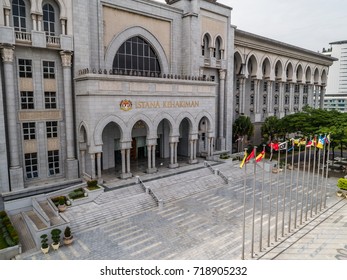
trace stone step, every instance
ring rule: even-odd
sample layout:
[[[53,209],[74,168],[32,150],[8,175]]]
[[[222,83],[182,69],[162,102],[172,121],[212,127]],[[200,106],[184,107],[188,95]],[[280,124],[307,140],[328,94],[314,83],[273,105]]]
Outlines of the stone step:
[[[144,193],[144,192],[143,188],[139,185],[138,184],[134,184],[134,185],[122,188],[112,190],[112,191],[105,192],[103,193],[98,197],[94,200],[96,204],[101,204],[108,203],[108,202],[126,198],[131,197],[135,195]]]
[[[24,213],[31,219],[31,220],[36,226],[38,230],[41,230],[47,228],[46,224],[42,221],[42,219],[38,216],[34,210],[31,210]]]
[[[19,214],[11,215],[11,218],[10,216],[11,221],[19,236],[20,243],[22,247],[22,251],[23,253],[36,248],[36,245],[34,239],[33,239],[29,230],[21,213],[17,213]]]

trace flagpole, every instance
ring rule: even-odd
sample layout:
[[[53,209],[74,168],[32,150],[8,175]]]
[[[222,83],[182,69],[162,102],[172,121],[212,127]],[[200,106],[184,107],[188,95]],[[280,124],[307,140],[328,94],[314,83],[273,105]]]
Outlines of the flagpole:
[[[263,223],[263,203],[264,195],[263,197],[264,185],[264,181],[265,163],[265,144],[263,144],[263,150],[264,156],[262,166],[263,171],[262,172],[262,180],[261,197],[261,209],[260,226],[260,238],[259,245],[260,253],[262,250],[262,241]]]
[[[293,181],[294,165],[294,150],[295,150],[293,147],[292,154],[292,166],[291,175],[290,190],[290,194],[289,201],[290,199],[289,214],[288,229],[288,233],[290,233],[291,225],[291,221],[292,205],[292,191]],[[294,140],[292,140],[292,144],[294,147]]]
[[[294,224],[294,228],[298,227],[297,226],[297,215],[298,199],[299,180],[300,166],[301,150],[301,144],[299,141],[299,145],[298,160],[297,174],[296,187],[295,206]]]
[[[314,183],[315,169],[316,153],[316,142],[314,145],[314,153],[313,164],[312,181],[312,191],[311,200],[310,217],[312,218],[313,207],[313,203],[314,187]],[[316,134],[315,136],[315,140],[314,142],[318,141],[316,139]]]
[[[284,237],[284,222],[285,218],[286,200],[286,182],[287,172],[288,154],[288,144],[286,141],[286,147],[285,164],[284,180],[283,195],[283,206],[282,223],[282,237]],[[292,147],[293,149],[293,146]]]
[[[251,256],[253,259],[254,253],[254,232],[255,214],[255,201],[256,183],[256,160],[254,157],[254,174],[253,191],[253,203],[252,220],[252,233],[251,250]],[[255,157],[256,155],[257,146],[254,146],[253,152]]]
[[[320,183],[319,185],[320,165],[321,150],[322,149],[318,148],[318,159],[317,176],[317,186],[316,184],[317,188],[316,197],[315,210],[315,214],[317,214],[318,203],[318,199],[319,193],[318,188],[321,192],[321,187],[319,187]],[[320,140],[321,142],[321,133],[319,136],[318,142],[318,144]]]
[[[304,194],[305,186],[305,178],[306,164],[306,160],[307,154],[306,156],[307,150],[307,137],[305,137],[305,141],[304,158],[303,174],[302,181],[302,196],[301,203],[300,220],[300,225],[302,224],[303,208],[304,200],[305,192]]]
[[[278,214],[279,206],[278,208],[279,200],[279,186],[280,168],[280,146],[278,149],[278,155],[277,172],[277,179],[276,196],[276,207],[275,224],[275,241],[277,242],[278,223]]]
[[[326,173],[325,183],[324,198],[324,208],[326,208],[326,196],[327,182],[329,169],[329,165],[330,149],[330,141],[331,143],[330,136],[330,132],[327,137],[328,141],[328,147],[327,156]]]
[[[311,158],[311,154],[312,140],[310,140],[309,152],[308,157],[309,158],[308,163],[307,180],[307,191],[306,200],[305,217],[305,221],[307,221],[308,217],[308,202],[309,198],[310,184],[309,177],[310,179],[310,170]],[[310,137],[311,139],[311,136]]]
[[[325,165],[326,151],[326,137],[327,137],[325,134],[324,140],[323,153],[322,170],[322,179],[321,190],[320,194],[321,192],[320,203],[320,207],[319,211],[323,210],[322,209],[323,193],[324,189],[323,184],[325,176],[325,172],[324,174],[325,169]]]
[[[242,260],[246,259],[245,258],[244,256],[245,252],[245,228],[246,212],[245,207],[246,209],[246,181],[247,175],[246,168],[247,170],[247,166],[245,163],[244,170],[244,181],[243,185],[244,189],[244,193],[243,210],[243,223],[242,240]],[[244,153],[246,156],[247,152],[247,148],[244,149]]]
[[[271,208],[272,190],[272,170],[273,166],[271,160],[272,160],[273,148],[271,144],[270,162],[270,172],[269,179],[270,183],[269,194],[269,207],[268,224],[268,247],[270,247],[270,238],[271,220]]]

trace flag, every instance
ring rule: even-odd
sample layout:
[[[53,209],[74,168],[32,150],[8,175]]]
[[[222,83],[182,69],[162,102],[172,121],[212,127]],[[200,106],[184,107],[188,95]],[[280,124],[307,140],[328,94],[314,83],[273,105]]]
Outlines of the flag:
[[[246,164],[250,159],[254,158],[255,154],[254,153],[254,148],[251,153],[250,153],[246,159],[246,163],[245,161]]]
[[[242,168],[245,163],[247,156],[247,152],[245,152],[244,157],[240,165],[240,168]]]
[[[279,144],[277,143],[272,143],[272,141],[269,145],[273,150],[278,151],[279,147]]]
[[[287,142],[283,142],[279,144],[278,143],[278,148],[279,150],[283,150],[287,149]]]
[[[324,137],[324,142],[328,144],[330,143],[330,134],[326,135]]]
[[[265,152],[263,151],[259,153],[256,158],[256,162],[258,162],[262,160],[265,156]]]
[[[323,138],[320,136],[318,140],[318,142],[316,146],[317,148],[322,149],[323,149],[324,145],[324,141],[325,142]]]
[[[312,146],[313,144],[311,139],[307,142],[306,146],[307,148]]]

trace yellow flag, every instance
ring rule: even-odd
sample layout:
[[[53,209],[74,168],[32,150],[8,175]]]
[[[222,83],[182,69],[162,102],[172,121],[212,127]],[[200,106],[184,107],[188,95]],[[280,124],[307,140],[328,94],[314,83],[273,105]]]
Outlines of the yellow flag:
[[[240,165],[240,168],[242,168],[245,163],[245,162],[247,158],[247,152],[245,152],[244,157]]]

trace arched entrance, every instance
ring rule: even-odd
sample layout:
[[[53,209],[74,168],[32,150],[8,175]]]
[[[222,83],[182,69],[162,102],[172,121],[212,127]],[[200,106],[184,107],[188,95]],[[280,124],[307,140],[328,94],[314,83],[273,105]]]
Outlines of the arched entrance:
[[[169,164],[170,154],[170,143],[169,138],[171,133],[172,127],[171,123],[166,119],[162,119],[164,120],[161,120],[159,124],[158,123],[157,132],[158,138],[156,152],[156,157],[160,159],[160,161],[159,165],[163,165],[166,166]]]
[[[214,147],[214,139],[210,134],[210,123],[208,118],[206,117],[202,117],[199,123],[198,130],[198,140],[199,138],[197,149],[197,154],[203,157],[209,158],[209,157],[213,155]]]

